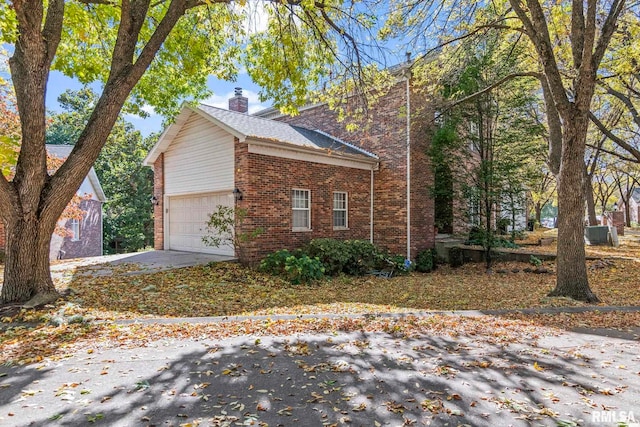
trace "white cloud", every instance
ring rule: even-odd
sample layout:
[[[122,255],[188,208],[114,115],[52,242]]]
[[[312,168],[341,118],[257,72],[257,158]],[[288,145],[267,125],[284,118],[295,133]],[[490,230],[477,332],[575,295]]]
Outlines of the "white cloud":
[[[157,114],[153,106],[147,104],[143,106],[142,105],[141,109],[151,116],[156,115],[158,115]]]

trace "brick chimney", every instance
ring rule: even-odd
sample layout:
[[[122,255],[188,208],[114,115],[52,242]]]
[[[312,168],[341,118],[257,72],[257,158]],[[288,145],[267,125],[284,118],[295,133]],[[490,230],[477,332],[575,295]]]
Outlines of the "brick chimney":
[[[234,97],[229,99],[229,111],[235,111],[241,113],[248,113],[248,99],[242,95],[242,88],[236,86],[235,90]]]

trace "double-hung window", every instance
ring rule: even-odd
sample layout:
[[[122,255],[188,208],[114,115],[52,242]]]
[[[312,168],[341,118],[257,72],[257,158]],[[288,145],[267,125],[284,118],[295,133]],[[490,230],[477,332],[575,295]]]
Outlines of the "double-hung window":
[[[292,225],[294,230],[311,230],[310,200],[310,190],[294,189],[292,191]]]
[[[347,192],[333,192],[333,229],[343,229],[347,228],[348,224],[347,207]]]
[[[71,219],[70,226],[70,232],[71,236],[70,236],[72,241],[79,241],[80,239],[80,220],[76,219]]]

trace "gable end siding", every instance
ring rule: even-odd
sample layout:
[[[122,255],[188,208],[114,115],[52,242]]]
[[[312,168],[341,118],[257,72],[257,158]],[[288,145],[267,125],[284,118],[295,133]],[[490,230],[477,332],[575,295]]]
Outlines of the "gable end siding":
[[[234,184],[233,169],[233,137],[200,116],[194,114],[189,118],[164,154],[164,195],[173,195],[219,191],[232,189]]]

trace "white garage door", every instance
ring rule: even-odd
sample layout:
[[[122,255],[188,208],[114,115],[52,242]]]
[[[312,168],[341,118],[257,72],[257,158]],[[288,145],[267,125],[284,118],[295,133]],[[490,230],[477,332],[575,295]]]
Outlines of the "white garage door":
[[[210,214],[216,210],[218,205],[233,206],[233,194],[229,191],[222,193],[212,193],[184,196],[169,196],[169,211],[168,226],[169,232],[168,249],[184,251],[228,255],[233,256],[234,252],[231,246],[212,247],[204,244],[202,238],[206,233],[206,224]]]

